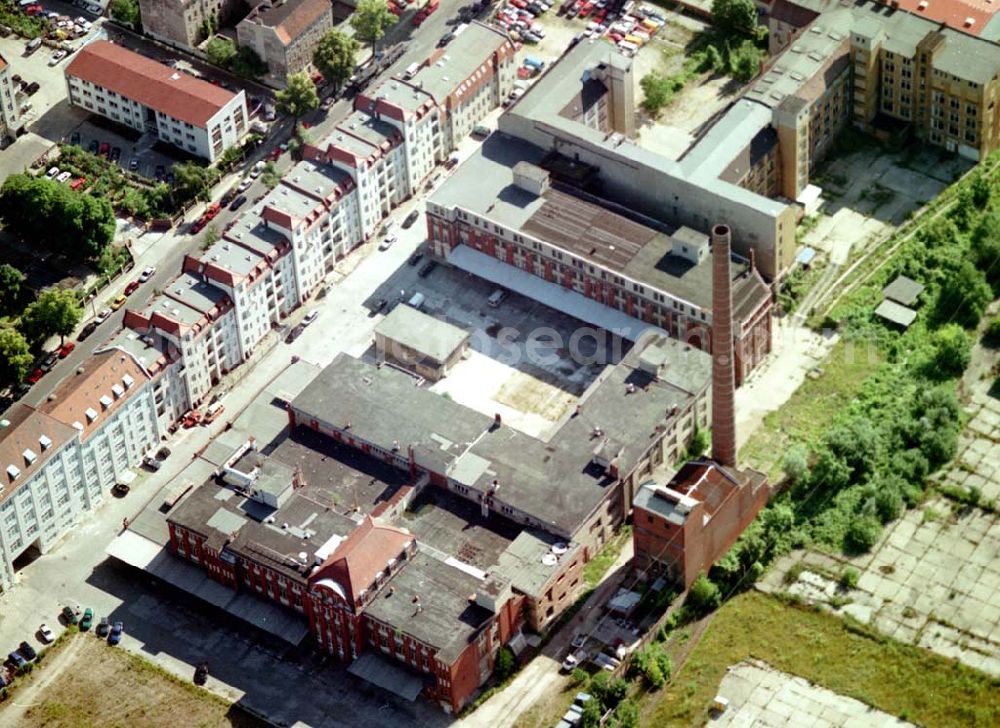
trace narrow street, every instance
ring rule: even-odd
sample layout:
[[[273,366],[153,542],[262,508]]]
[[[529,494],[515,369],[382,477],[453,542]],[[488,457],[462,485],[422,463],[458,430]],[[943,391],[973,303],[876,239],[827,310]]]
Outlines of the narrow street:
[[[516,722],[517,718],[545,696],[563,690],[568,678],[560,672],[560,665],[569,650],[571,640],[576,633],[591,633],[603,616],[599,606],[606,602],[627,576],[633,553],[632,542],[630,538],[624,545],[620,554],[582,608],[564,628],[553,636],[542,652],[523,668],[506,688],[490,698],[473,713],[455,724],[461,728],[508,728]]]

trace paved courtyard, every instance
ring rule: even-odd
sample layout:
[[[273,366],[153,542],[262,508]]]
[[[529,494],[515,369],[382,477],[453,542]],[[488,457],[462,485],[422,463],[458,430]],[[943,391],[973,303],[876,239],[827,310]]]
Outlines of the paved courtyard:
[[[1000,503],[1000,448],[996,445],[1000,437],[1000,401],[983,392],[978,392],[972,395],[971,403],[965,408],[969,418],[965,431],[960,439],[958,454],[953,464],[939,479],[942,484],[969,490],[977,488],[984,500]]]
[[[811,726],[815,728],[875,728],[892,726],[899,727],[913,725],[855,700],[817,686],[802,678],[776,670],[762,661],[753,660],[739,663],[729,668],[719,688],[719,693],[730,701],[729,709],[709,721],[709,725],[728,726],[752,726],[756,728],[786,726]]]
[[[839,613],[847,614],[898,640],[922,646],[995,676],[1000,674],[1000,516],[967,506],[953,513],[950,502],[938,498],[910,512],[887,531],[879,545],[869,554],[846,561],[811,552],[792,554],[781,560],[760,585],[766,591],[786,590],[813,603],[826,604]],[[850,564],[862,572],[856,589],[845,589],[838,585],[839,574]],[[784,582],[790,566],[800,561],[804,568],[790,585]]]
[[[908,218],[912,212],[934,198],[969,167],[967,161],[955,158],[943,158],[934,150],[908,156],[893,154],[877,148],[869,148],[831,161],[821,166],[811,183],[823,189],[818,220],[812,229],[802,236],[802,243],[826,253],[836,265],[846,265],[852,253],[890,232]]]

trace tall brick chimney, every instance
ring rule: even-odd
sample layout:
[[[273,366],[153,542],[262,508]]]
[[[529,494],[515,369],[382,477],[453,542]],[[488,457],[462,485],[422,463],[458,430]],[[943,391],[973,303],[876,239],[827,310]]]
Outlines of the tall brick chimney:
[[[729,225],[717,224],[712,229],[713,280],[712,337],[712,458],[721,465],[736,467],[736,449],[734,353],[732,322],[732,298],[730,264],[731,237]]]

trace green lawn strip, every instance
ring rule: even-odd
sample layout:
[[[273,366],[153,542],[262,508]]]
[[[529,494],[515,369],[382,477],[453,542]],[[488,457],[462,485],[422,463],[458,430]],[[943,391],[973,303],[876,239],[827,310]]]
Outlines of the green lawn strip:
[[[922,725],[941,727],[1000,724],[1000,681],[931,652],[886,638],[833,616],[807,608],[786,604],[776,598],[751,591],[729,601],[714,616],[705,634],[666,690],[649,696],[644,707],[642,724],[660,726],[703,725],[708,718],[708,708],[728,667],[748,658],[759,659],[782,671],[805,678],[836,693],[852,697],[885,712]]]
[[[589,588],[593,588],[597,586],[607,571],[618,558],[624,545],[631,537],[631,526],[624,526],[603,548],[591,561],[584,566],[584,577]]]

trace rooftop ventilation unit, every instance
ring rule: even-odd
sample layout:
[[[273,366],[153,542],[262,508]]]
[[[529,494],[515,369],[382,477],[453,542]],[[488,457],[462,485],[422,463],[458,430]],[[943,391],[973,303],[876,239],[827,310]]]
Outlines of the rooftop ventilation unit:
[[[104,409],[110,408],[113,403],[112,398],[107,395],[102,395],[99,400],[100,403]]]
[[[42,451],[46,450],[53,445],[53,441],[46,435],[42,434],[39,438],[39,444]]]
[[[21,471],[14,465],[12,464],[7,467],[6,471],[9,479],[13,481],[19,476]]]
[[[29,448],[27,448],[23,451],[22,455],[26,465],[29,466],[33,464],[37,459],[37,454]]]
[[[85,415],[88,423],[91,423],[97,419],[98,413],[92,408],[87,408],[85,411]]]

